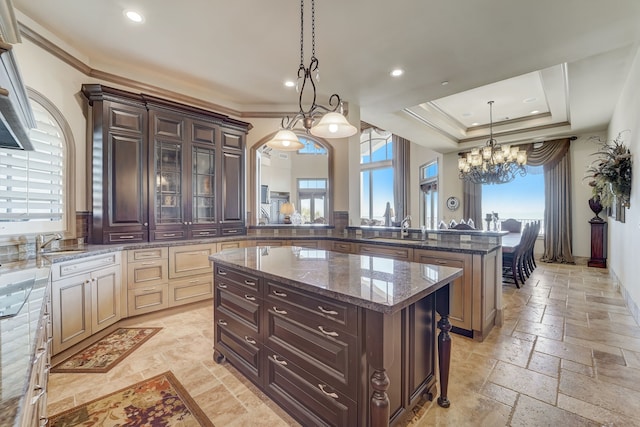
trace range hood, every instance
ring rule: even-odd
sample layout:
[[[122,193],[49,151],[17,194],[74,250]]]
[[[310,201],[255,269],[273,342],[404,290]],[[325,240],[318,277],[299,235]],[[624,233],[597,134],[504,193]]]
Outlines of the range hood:
[[[29,135],[29,129],[37,127],[35,122],[25,88],[19,73],[11,45],[0,41],[0,149],[5,148],[24,150],[33,150]]]

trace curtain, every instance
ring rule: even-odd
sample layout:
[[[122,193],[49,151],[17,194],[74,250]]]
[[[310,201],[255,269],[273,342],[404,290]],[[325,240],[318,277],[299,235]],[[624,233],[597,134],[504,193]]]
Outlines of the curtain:
[[[410,141],[394,134],[392,135],[393,147],[394,190],[395,200],[395,204],[394,208],[396,221],[400,221],[408,215],[410,211],[409,209],[410,203],[409,197],[410,181]]]
[[[560,139],[562,140],[547,141],[539,148],[528,147],[528,164],[534,166],[544,165],[545,192],[544,235],[544,253],[541,260],[545,262],[574,263],[572,252],[571,189],[571,172],[569,148],[571,139]]]
[[[465,220],[472,219],[476,229],[483,229],[482,206],[482,185],[478,184],[474,184],[464,180],[463,189],[463,217]]]

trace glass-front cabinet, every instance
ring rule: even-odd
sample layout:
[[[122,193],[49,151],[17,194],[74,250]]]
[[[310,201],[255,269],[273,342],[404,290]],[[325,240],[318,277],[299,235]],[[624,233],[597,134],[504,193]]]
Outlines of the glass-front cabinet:
[[[245,137],[251,125],[222,114],[144,94],[136,94],[96,84],[87,84],[81,89],[91,108],[92,191],[93,219],[91,225],[91,243],[166,241],[246,233],[244,200],[245,196],[244,169]]]
[[[219,130],[218,126],[192,118],[176,115],[169,111],[156,110],[151,112],[152,133],[154,137],[155,188],[152,192],[154,199],[154,217],[151,222],[152,232],[152,240],[172,240],[176,239],[215,236],[219,234],[216,192],[216,141]]]

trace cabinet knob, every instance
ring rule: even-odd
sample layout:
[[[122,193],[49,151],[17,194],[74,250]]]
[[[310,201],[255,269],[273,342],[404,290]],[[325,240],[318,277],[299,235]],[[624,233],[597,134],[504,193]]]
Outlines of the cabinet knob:
[[[144,222],[146,223],[143,223],[143,226],[147,227],[148,226],[148,222]]]

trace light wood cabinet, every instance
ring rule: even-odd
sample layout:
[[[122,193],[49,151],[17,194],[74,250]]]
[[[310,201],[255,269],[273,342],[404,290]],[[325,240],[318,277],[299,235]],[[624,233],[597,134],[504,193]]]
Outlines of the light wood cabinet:
[[[400,260],[411,261],[413,260],[413,248],[390,246],[385,246],[370,244],[358,244],[358,254],[365,255],[378,256]]]
[[[128,290],[128,315],[132,316],[152,312],[168,308],[168,283],[158,284],[159,285],[148,286],[141,288]]]
[[[217,252],[217,243],[210,244],[188,245],[169,248],[169,278],[171,279],[187,277],[200,274],[212,274],[213,270],[211,261],[209,261],[209,256]]]
[[[450,322],[455,327],[470,331],[472,330],[472,282],[473,278],[472,271],[472,254],[427,250],[423,250],[415,249],[414,261],[419,263],[430,264],[460,268],[464,270],[463,276],[455,280],[450,287]]]
[[[52,268],[52,279],[53,353],[56,354],[76,344],[95,333],[117,322],[122,318],[121,303],[121,277],[120,252],[116,252],[108,254],[55,264]]]

